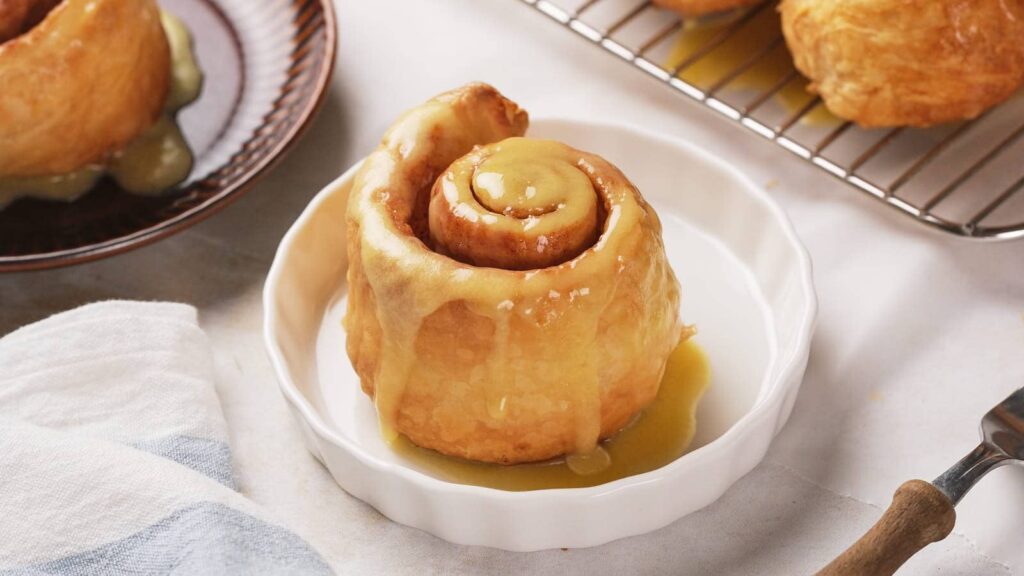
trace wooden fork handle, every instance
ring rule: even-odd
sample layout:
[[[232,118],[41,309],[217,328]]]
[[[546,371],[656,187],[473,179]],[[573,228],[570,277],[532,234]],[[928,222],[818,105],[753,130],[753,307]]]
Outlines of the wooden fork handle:
[[[817,576],[890,576],[912,556],[929,544],[944,539],[951,531],[955,522],[954,506],[947,497],[930,483],[920,480],[912,480],[901,485],[895,494],[892,503],[878,522],[854,544],[819,572]]]

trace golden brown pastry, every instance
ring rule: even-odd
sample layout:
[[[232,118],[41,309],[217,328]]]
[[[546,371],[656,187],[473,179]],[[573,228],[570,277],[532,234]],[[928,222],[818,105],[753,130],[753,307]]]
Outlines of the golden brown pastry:
[[[7,33],[10,37],[0,39],[0,177],[27,177],[68,173],[92,164],[98,164],[155,123],[162,111],[168,91],[171,67],[168,43],[161,25],[159,9],[153,0],[64,0],[33,25],[31,12],[48,3],[44,0],[0,0],[0,34]]]
[[[784,34],[798,69],[811,80],[810,90],[819,93],[832,113],[865,126],[925,126],[974,117],[1009,97],[1024,81],[1024,0],[783,0],[780,6]]]
[[[598,440],[616,432],[655,397],[668,355],[681,339],[678,285],[665,257],[658,217],[622,172],[601,158],[557,142],[523,138],[528,114],[488,85],[474,84],[441,95],[403,115],[365,162],[353,182],[347,216],[348,288],[347,351],[366,393],[374,397],[385,436],[401,433],[420,446],[480,462],[517,463],[592,452]]]
[[[680,13],[684,15],[697,15],[718,12],[736,8],[758,4],[765,0],[654,0],[654,4]]]
[[[0,0],[0,43],[4,42],[21,34],[30,29],[42,21],[49,12],[58,4],[60,0]]]

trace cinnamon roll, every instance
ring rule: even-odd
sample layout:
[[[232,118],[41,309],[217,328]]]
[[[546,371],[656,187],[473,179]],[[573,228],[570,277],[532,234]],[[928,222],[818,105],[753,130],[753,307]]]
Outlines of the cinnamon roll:
[[[40,176],[73,172],[91,164],[99,164],[156,122],[164,105],[170,83],[170,53],[157,6],[152,0],[63,0],[36,25],[0,45],[0,155],[0,176]],[[28,0],[29,6],[46,0]]]
[[[1024,0],[836,0],[825,2],[814,0],[783,0],[780,6],[783,31],[797,68],[812,81],[810,89],[820,95],[831,112],[867,127],[898,126],[926,126],[974,117],[1006,99],[1024,83]]]
[[[573,455],[582,461],[655,398],[668,356],[681,339],[678,284],[666,259],[658,217],[627,178],[605,159],[558,142],[524,138],[528,114],[488,85],[472,84],[439,96],[403,115],[364,163],[354,181],[347,212],[348,298],[346,318],[347,352],[365,392],[374,398],[383,433],[390,439],[401,433],[419,446],[471,460],[509,464]]]

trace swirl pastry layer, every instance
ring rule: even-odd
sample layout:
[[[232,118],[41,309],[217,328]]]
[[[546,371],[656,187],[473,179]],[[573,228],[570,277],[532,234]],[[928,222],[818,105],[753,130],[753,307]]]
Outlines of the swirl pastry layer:
[[[365,392],[374,398],[385,436],[404,434],[415,444],[466,459],[503,463],[538,461],[566,454],[587,454],[604,438],[616,432],[655,397],[668,355],[681,338],[678,284],[666,260],[658,217],[625,176],[604,159],[556,142],[524,139],[528,114],[488,85],[474,84],[441,95],[402,116],[362,166],[352,187],[347,216],[348,290],[347,351]]]
[[[1009,97],[1024,81],[1024,0],[786,0],[780,4],[784,34],[797,68],[812,81],[810,89],[820,94],[828,108],[836,115],[864,126],[926,126],[974,117]]]
[[[697,15],[718,12],[758,4],[765,0],[654,0],[655,4],[685,15]]]
[[[48,0],[15,0],[8,9],[0,12],[0,28],[12,36],[0,45],[0,176],[27,177],[69,173],[93,164],[101,164],[113,153],[154,124],[162,111],[168,91],[170,72],[169,47],[162,28],[158,8],[153,0],[63,0],[32,27],[28,8]]]

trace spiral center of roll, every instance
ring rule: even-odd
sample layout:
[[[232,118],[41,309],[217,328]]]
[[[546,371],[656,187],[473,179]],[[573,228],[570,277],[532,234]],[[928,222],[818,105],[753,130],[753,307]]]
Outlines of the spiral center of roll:
[[[473,174],[473,186],[474,194],[480,204],[492,212],[519,219],[551,213],[563,207],[566,201],[576,194],[594,196],[590,180],[574,166],[558,159],[547,157],[537,158],[525,153],[518,146],[485,159]]]
[[[436,249],[456,259],[473,265],[518,270],[548,267],[570,260],[594,244],[600,233],[600,208],[599,196],[591,179],[578,165],[581,157],[579,152],[559,142],[521,138],[510,138],[501,142],[479,148],[454,163],[434,186],[429,212],[430,237]]]

